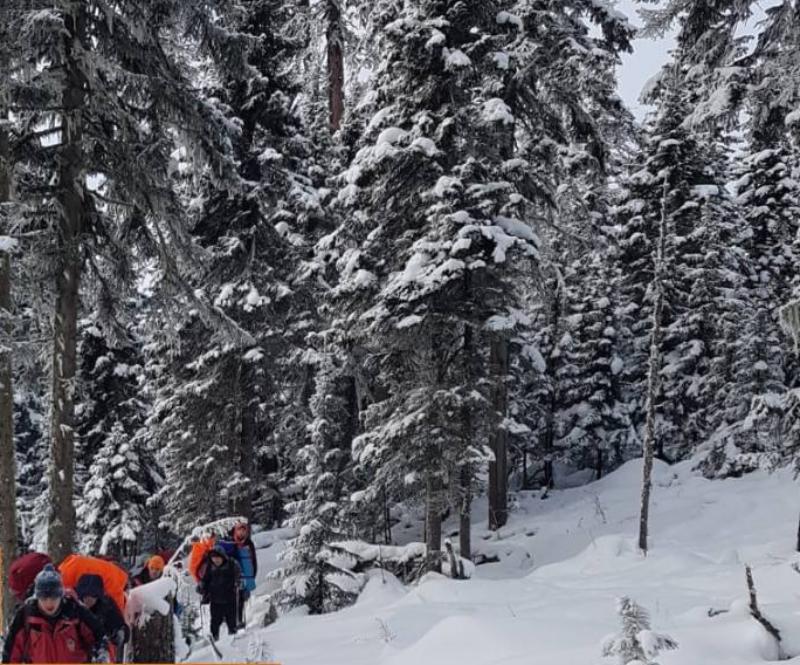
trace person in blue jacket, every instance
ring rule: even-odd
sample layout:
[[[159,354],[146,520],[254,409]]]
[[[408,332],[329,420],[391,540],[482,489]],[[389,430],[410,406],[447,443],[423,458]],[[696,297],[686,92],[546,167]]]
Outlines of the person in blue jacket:
[[[241,570],[241,581],[239,593],[238,612],[237,620],[239,628],[244,627],[244,605],[256,587],[257,562],[255,546],[250,536],[250,529],[248,524],[244,522],[237,522],[229,535],[235,547],[234,554]]]

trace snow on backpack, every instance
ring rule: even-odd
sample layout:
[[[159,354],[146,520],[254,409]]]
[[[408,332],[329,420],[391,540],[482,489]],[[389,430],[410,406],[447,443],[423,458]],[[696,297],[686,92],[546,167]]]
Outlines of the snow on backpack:
[[[64,587],[74,588],[81,576],[88,574],[98,575],[103,579],[103,583],[105,595],[112,599],[124,617],[126,601],[125,591],[128,581],[128,576],[127,572],[112,562],[94,557],[72,554],[67,557],[58,567],[61,574]]]
[[[8,572],[8,584],[11,591],[15,598],[20,602],[24,602],[28,591],[34,583],[36,575],[48,564],[53,562],[47,554],[36,552],[31,552],[21,556],[11,563]]]

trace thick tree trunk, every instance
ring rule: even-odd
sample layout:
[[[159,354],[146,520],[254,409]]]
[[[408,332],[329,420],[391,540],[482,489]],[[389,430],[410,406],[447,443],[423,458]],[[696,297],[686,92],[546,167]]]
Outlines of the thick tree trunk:
[[[327,72],[328,76],[329,115],[331,131],[335,132],[340,128],[344,113],[344,68],[343,45],[341,0],[327,0],[326,7]]]
[[[11,261],[9,252],[0,251],[0,322],[3,331],[0,341],[0,554],[2,561],[0,568],[1,579],[6,580],[9,562],[14,558],[17,546],[16,499],[16,474],[13,417],[13,397],[11,339],[12,332],[11,319],[12,312],[11,291]],[[9,138],[5,123],[7,116],[6,109],[0,96],[0,222],[4,220],[2,207],[10,201],[11,187],[11,171]],[[5,623],[11,619],[13,601],[8,586],[3,584],[1,631],[5,632]],[[6,234],[6,226],[0,227],[0,235]],[[0,65],[0,74],[5,70]]]
[[[56,275],[56,297],[53,330],[51,415],[50,423],[51,451],[49,487],[48,551],[53,560],[59,561],[74,549],[75,513],[73,500],[74,446],[74,397],[76,373],[77,320],[79,307],[79,287],[81,272],[81,236],[86,210],[83,196],[84,176],[81,111],[85,101],[83,78],[72,56],[72,46],[82,35],[84,17],[82,11],[65,17],[66,34],[64,38],[66,82],[62,97],[63,104],[61,145],[58,156],[59,193],[58,261]]]
[[[176,658],[175,649],[174,622],[174,614],[170,611],[167,615],[163,615],[157,612],[150,616],[144,625],[139,626],[138,621],[134,623],[132,633],[132,644],[133,654],[132,663],[174,663]],[[173,600],[171,596],[166,599],[172,606]]]
[[[428,471],[426,479],[426,527],[427,571],[441,572],[442,521],[441,517],[442,511],[441,507],[442,489],[441,478],[436,471]]]
[[[490,340],[490,362],[492,382],[491,404],[496,415],[496,420],[490,439],[490,446],[495,458],[489,465],[489,528],[495,530],[506,524],[508,515],[507,498],[507,432],[503,426],[507,411],[507,377],[509,369],[509,355],[508,340],[497,334]]]

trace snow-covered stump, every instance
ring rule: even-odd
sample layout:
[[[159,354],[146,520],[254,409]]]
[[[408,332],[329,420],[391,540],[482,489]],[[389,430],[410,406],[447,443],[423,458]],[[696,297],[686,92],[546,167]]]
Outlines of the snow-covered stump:
[[[166,577],[131,590],[126,610],[132,630],[132,663],[176,663],[176,628],[173,613],[173,604],[177,588],[176,580]]]

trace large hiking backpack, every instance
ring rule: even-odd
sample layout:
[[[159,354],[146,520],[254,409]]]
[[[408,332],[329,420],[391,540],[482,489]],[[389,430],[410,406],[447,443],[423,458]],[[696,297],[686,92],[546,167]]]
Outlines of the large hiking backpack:
[[[201,582],[205,569],[206,559],[206,555],[214,546],[217,539],[213,536],[205,538],[193,543],[189,559],[189,571],[197,582]]]
[[[47,554],[36,552],[31,552],[21,556],[11,563],[8,573],[8,584],[11,591],[15,598],[21,603],[25,601],[28,592],[34,583],[37,574],[48,564],[53,562]]]
[[[98,575],[103,579],[104,591],[107,596],[112,599],[124,617],[126,601],[125,592],[128,581],[128,576],[127,572],[112,562],[94,557],[71,554],[60,564],[59,568],[64,586],[73,589],[82,575],[89,574]]]

